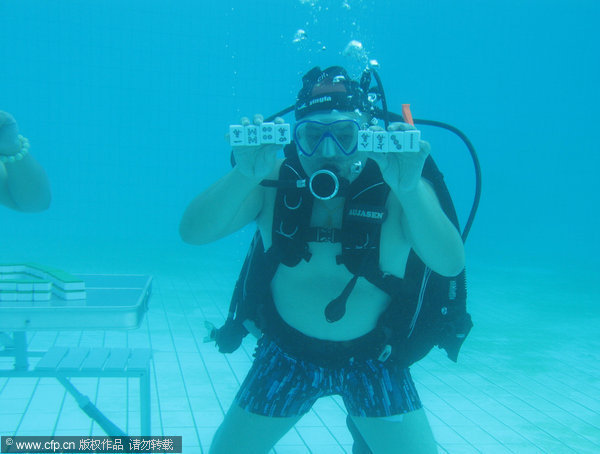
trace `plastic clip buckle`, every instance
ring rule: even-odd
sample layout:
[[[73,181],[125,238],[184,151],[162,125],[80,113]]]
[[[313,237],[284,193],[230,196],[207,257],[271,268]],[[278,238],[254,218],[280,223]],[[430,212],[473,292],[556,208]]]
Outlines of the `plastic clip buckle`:
[[[317,228],[317,232],[316,239],[317,242],[334,242],[334,238],[335,232],[333,228],[325,228],[319,227],[321,228]]]
[[[385,362],[390,356],[392,352],[392,346],[388,344],[386,344],[377,359],[381,362]]]

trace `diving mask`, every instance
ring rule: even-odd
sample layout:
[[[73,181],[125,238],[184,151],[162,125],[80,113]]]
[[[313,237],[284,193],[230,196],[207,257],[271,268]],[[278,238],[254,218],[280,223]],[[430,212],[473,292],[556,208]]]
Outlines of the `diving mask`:
[[[358,134],[360,127],[357,121],[350,119],[344,119],[331,122],[322,122],[314,120],[304,120],[296,123],[294,130],[294,139],[301,153],[309,157],[314,155],[324,142],[326,138],[330,138],[336,146],[343,154],[347,156],[356,152],[358,143]]]

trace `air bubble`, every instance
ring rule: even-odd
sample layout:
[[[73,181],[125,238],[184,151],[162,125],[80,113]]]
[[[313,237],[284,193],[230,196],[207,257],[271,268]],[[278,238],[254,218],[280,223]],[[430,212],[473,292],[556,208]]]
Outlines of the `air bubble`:
[[[358,61],[363,62],[367,62],[367,54],[361,42],[356,40],[351,40],[346,46],[342,54],[344,56],[353,58]]]
[[[298,29],[295,34],[293,39],[293,43],[299,43],[307,39],[307,35],[306,31],[302,29]]]

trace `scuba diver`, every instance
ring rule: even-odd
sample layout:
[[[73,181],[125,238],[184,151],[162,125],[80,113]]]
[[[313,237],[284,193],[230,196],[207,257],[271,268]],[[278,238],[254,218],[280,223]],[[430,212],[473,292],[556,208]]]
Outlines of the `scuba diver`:
[[[340,395],[348,412],[348,425],[355,439],[354,452],[395,453],[437,453],[436,444],[408,367],[426,355],[435,344],[445,349],[454,361],[472,323],[465,306],[466,295],[464,238],[468,229],[461,235],[456,214],[442,177],[429,154],[431,145],[421,140],[415,152],[381,153],[360,150],[360,131],[381,131],[376,118],[384,120],[387,132],[415,131],[408,108],[402,116],[388,112],[379,76],[367,68],[360,81],[352,80],[343,68],[334,66],[324,70],[315,67],[303,77],[303,84],[293,108],[295,116],[292,142],[285,147],[285,159],[277,157],[282,145],[270,144],[234,147],[231,171],[191,201],[180,222],[180,235],[189,244],[203,244],[217,240],[256,220],[257,230],[235,289],[228,319],[223,328],[210,330],[221,352],[235,351],[249,330],[259,337],[251,368],[212,442],[210,453],[267,453],[322,396]],[[264,117],[255,114],[252,124],[263,125]],[[377,88],[370,87],[372,74],[377,80]],[[249,118],[242,118],[242,125],[251,125]],[[284,119],[274,116],[275,125]],[[381,100],[384,110],[375,106]]]
[[[13,116],[6,112],[0,110],[0,204],[15,210],[25,212],[38,212],[49,208],[51,197],[49,183],[45,172],[42,167],[29,152],[29,141],[18,133],[18,126]]]

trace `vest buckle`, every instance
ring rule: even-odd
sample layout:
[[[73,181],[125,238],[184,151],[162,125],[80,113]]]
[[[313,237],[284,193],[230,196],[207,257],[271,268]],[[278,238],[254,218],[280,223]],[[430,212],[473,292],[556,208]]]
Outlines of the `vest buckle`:
[[[335,240],[336,234],[335,236],[336,230],[337,229],[332,228],[328,228],[318,227],[316,230],[316,242],[332,242],[332,243],[336,242]]]
[[[385,362],[390,356],[392,352],[392,347],[390,344],[386,344],[383,348],[380,354],[377,358],[380,362]]]

